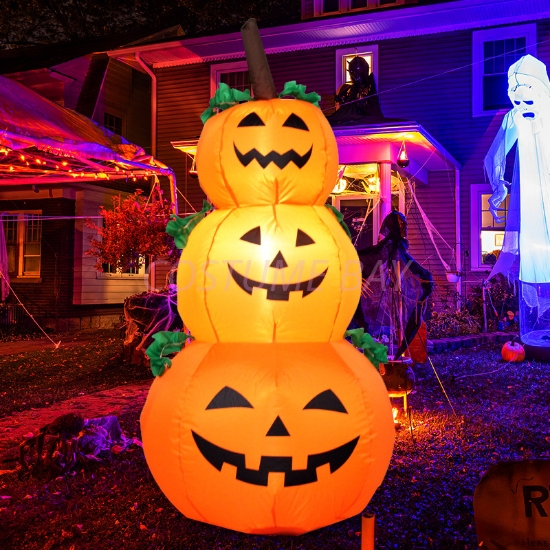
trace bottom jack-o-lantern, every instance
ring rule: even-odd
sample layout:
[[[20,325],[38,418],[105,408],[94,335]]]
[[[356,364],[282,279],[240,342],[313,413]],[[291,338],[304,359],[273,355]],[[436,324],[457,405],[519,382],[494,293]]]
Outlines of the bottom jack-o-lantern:
[[[187,347],[174,359],[172,367],[153,383],[140,420],[146,459],[156,481],[171,502],[187,517],[247,533],[268,534],[300,534],[345,519],[362,511],[383,479],[393,450],[394,428],[391,406],[381,377],[371,364],[346,341],[316,344],[213,344],[196,342]]]

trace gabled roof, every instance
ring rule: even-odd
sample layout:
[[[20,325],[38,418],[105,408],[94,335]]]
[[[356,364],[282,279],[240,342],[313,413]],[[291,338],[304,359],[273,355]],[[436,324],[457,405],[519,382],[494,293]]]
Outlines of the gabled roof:
[[[290,25],[261,29],[260,34],[267,54],[286,52],[324,47],[363,43],[406,37],[513,24],[550,18],[550,0],[458,0],[441,4],[410,6],[402,9],[377,11],[313,20]],[[240,32],[234,33],[167,41],[160,43],[120,48],[107,52],[111,56],[139,69],[134,56],[139,53],[143,61],[153,68],[159,68],[205,62],[245,58]]]

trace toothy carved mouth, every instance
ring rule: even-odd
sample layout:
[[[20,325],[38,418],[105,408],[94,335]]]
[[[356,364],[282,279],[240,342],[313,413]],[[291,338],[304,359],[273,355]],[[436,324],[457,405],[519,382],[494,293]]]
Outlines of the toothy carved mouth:
[[[272,161],[278,168],[282,169],[286,167],[290,162],[294,162],[297,167],[301,169],[309,160],[311,156],[313,146],[302,156],[300,155],[292,149],[283,154],[272,151],[266,155],[262,155],[258,150],[254,148],[245,154],[241,153],[234,143],[234,149],[237,156],[242,165],[246,167],[252,160],[256,159],[260,166],[265,169]]]
[[[220,472],[224,463],[237,467],[236,479],[253,485],[267,486],[269,473],[276,472],[285,473],[284,487],[303,485],[317,481],[317,468],[326,464],[330,464],[330,472],[333,473],[341,467],[349,458],[353,452],[358,442],[358,437],[341,446],[326,452],[308,455],[307,468],[303,470],[292,470],[292,457],[278,456],[262,456],[258,470],[248,469],[245,464],[245,455],[224,449],[208,441],[192,431],[192,435],[198,448],[205,459]]]
[[[246,277],[238,273],[232,266],[228,264],[229,269],[232,277],[239,287],[251,295],[254,288],[263,288],[267,289],[266,300],[273,300],[288,301],[290,292],[293,291],[303,291],[302,297],[305,297],[315,291],[320,285],[324,279],[328,271],[328,267],[319,275],[309,280],[295,283],[279,284],[270,284],[266,282],[259,282]]]

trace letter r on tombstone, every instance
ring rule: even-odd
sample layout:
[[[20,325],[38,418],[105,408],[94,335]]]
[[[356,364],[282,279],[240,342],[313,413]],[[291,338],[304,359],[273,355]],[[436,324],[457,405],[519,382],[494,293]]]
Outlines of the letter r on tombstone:
[[[523,486],[523,493],[525,512],[525,517],[533,517],[533,504],[538,513],[541,517],[548,517],[548,514],[542,505],[549,497],[549,492],[547,488],[543,486]]]

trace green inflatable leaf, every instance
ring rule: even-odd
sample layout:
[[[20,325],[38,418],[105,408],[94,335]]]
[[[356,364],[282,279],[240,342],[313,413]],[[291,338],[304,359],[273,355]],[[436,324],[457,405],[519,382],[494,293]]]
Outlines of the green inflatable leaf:
[[[346,331],[345,336],[350,337],[354,346],[363,350],[364,354],[378,371],[380,363],[388,363],[388,358],[387,353],[388,349],[386,346],[375,341],[370,334],[366,333],[363,328],[359,328]]]
[[[187,244],[190,234],[197,224],[205,217],[206,213],[212,209],[212,205],[205,200],[204,199],[201,211],[185,218],[181,218],[174,214],[170,216],[170,220],[167,224],[166,231],[169,235],[173,237],[176,245],[179,249],[183,249]]]
[[[344,230],[350,239],[351,240],[352,239],[350,231],[343,219],[343,215],[337,208],[332,205],[328,204],[324,205],[329,209],[329,211],[330,209],[337,219],[340,225]]]
[[[279,95],[279,97],[288,96],[292,96],[297,99],[306,101],[311,103],[317,107],[319,107],[319,101],[321,100],[321,96],[315,92],[305,93],[306,87],[305,85],[297,84],[296,81],[290,81],[285,83],[283,90]]]
[[[201,115],[201,119],[204,125],[208,119],[215,115],[217,111],[222,111],[239,103],[246,101],[250,101],[252,98],[249,90],[242,91],[231,88],[226,83],[220,83],[213,98],[210,99],[209,106]]]
[[[154,334],[152,337],[154,341],[147,349],[145,353],[150,360],[151,369],[154,376],[161,376],[167,368],[170,368],[172,363],[169,355],[180,352],[184,346],[187,339],[192,338],[190,335],[181,332],[161,331]]]

